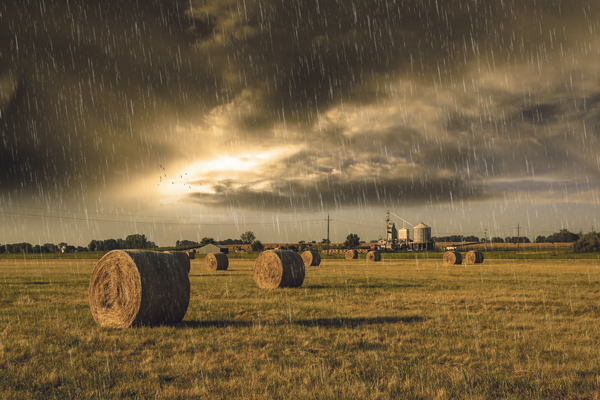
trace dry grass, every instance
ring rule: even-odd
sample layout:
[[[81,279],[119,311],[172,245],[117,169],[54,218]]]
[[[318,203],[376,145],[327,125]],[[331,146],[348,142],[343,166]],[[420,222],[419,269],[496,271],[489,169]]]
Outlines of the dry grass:
[[[302,288],[265,291],[257,288],[252,279],[253,260],[231,260],[229,270],[217,273],[198,268],[203,260],[193,260],[190,307],[183,321],[177,326],[120,330],[98,329],[91,315],[86,294],[94,260],[32,261],[3,261],[0,265],[0,398],[144,398],[353,398],[383,399],[398,398],[596,398],[600,395],[599,350],[600,334],[600,263],[596,260],[555,260],[547,261],[486,259],[485,264],[448,266],[440,260],[388,260],[384,254],[382,262],[367,264],[365,260],[324,260],[320,268],[308,268]]]

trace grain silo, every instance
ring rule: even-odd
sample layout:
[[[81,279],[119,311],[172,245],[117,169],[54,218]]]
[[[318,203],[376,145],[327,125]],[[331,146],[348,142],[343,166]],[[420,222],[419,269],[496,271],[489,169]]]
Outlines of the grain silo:
[[[408,243],[409,239],[409,230],[406,228],[402,228],[398,229],[398,240],[401,242]]]
[[[422,223],[414,227],[414,241],[412,246],[414,250],[429,250],[433,249],[433,243],[431,239],[431,227],[428,226]]]
[[[414,242],[424,243],[431,242],[431,228],[426,225],[422,223],[420,223],[420,224],[414,227]]]

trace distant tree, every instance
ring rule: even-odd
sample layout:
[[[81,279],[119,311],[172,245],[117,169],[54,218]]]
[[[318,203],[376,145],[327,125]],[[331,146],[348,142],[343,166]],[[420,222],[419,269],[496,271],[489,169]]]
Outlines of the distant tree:
[[[347,236],[347,237],[344,243],[344,247],[350,249],[357,247],[360,245],[360,239],[357,234],[351,233]]]
[[[331,243],[331,241],[325,238],[323,238],[321,242],[323,244],[327,244]]]
[[[148,241],[145,235],[143,234],[131,234],[126,237],[125,242],[128,249],[143,249],[148,247]]]
[[[77,252],[86,252],[89,250],[86,247],[78,246],[77,247]]]
[[[39,245],[34,245],[33,248],[33,253],[40,254],[38,253],[42,253],[42,247]]]
[[[226,239],[219,242],[222,245],[237,245],[244,244],[242,240],[238,239]]]
[[[546,237],[544,236],[537,236],[535,240],[535,243],[545,243],[546,241]]]
[[[95,240],[90,241],[90,242],[87,247],[90,252],[97,252],[102,251],[103,245],[102,247],[103,243],[101,241]]]
[[[570,232],[566,229],[561,229],[557,232],[547,237],[546,238],[546,242],[555,243],[555,242],[564,243],[574,242],[578,240],[580,236],[574,233]]]
[[[6,253],[6,246],[4,245],[0,245],[0,254],[2,254]]]
[[[595,232],[590,232],[581,236],[577,241],[573,243],[572,248],[575,253],[595,253],[600,252],[600,234]]]
[[[300,240],[299,242],[298,240],[298,244],[303,244],[307,243],[303,240]]]
[[[28,254],[33,253],[33,246],[29,243],[24,242],[20,243],[6,244],[7,253],[14,254],[23,254],[27,253]]]
[[[104,251],[111,251],[119,248],[117,240],[110,238],[112,239],[107,239],[103,241],[103,245],[102,246]]]
[[[187,240],[183,240],[179,241],[179,239],[176,243],[177,248],[178,247],[182,246],[193,246],[201,244],[195,241]],[[204,238],[203,241],[206,239],[208,238]],[[214,244],[214,241],[213,242]]]
[[[210,244],[216,244],[216,240],[210,237],[204,237],[199,244],[200,246],[204,246]]]
[[[248,231],[241,234],[241,239],[243,243],[248,244],[253,243],[256,238],[256,237],[252,231]]]
[[[479,237],[475,236],[471,235],[473,236],[468,236],[464,237],[464,241],[467,242],[479,242]]]
[[[531,243],[530,239],[528,237],[524,236],[518,237],[514,236],[512,237],[507,237],[503,240],[505,240],[505,243],[514,243],[512,244],[521,243]]]
[[[42,247],[42,251],[48,253],[55,253],[60,251],[60,247],[52,243],[45,243]]]
[[[258,240],[254,240],[251,245],[251,246],[252,251],[258,252],[263,251],[264,247],[260,241]]]
[[[492,237],[491,240],[492,243],[504,243],[504,239],[500,237]]]

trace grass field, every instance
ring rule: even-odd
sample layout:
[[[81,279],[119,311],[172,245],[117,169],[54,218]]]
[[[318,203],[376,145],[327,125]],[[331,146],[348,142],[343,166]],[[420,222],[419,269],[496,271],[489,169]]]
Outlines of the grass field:
[[[90,314],[87,291],[95,259],[1,259],[0,264],[0,398],[264,398],[367,399],[408,398],[598,398],[600,394],[600,260],[596,259],[516,259],[488,258],[483,265],[448,267],[437,258],[385,259],[380,263],[366,264],[364,260],[325,259],[320,267],[310,267],[302,288],[267,291],[258,289],[252,278],[253,259],[232,259],[228,272],[205,272],[202,259],[192,260],[190,305],[184,321],[176,326],[119,330],[99,329]]]

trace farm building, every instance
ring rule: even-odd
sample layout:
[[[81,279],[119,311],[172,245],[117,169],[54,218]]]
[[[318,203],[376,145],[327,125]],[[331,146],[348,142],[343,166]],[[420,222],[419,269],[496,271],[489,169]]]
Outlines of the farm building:
[[[223,247],[216,245],[212,244],[208,244],[198,249],[194,249],[196,250],[196,254],[204,254],[217,253],[219,252],[227,254],[229,250],[227,247]]]
[[[61,251],[61,253],[72,253],[77,252],[77,250],[75,246],[62,246]]]

